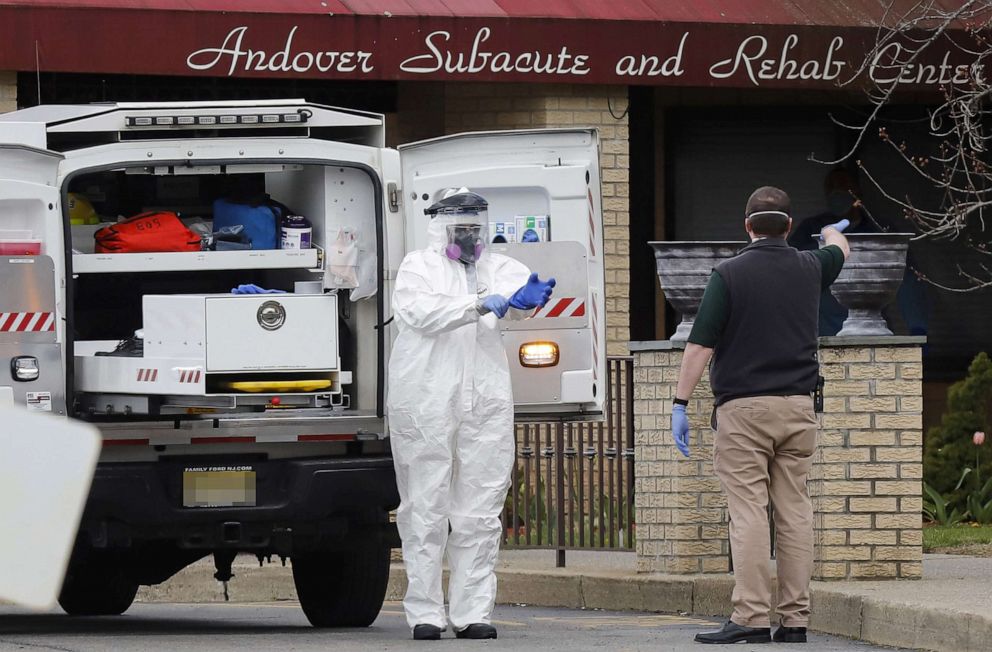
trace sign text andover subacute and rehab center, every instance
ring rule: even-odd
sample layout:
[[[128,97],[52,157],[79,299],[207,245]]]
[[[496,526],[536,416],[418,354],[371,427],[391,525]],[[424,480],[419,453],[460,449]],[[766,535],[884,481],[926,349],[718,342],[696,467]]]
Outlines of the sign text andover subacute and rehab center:
[[[47,6],[0,8],[0,69],[237,77],[297,77],[333,79],[507,81],[698,86],[831,88],[848,81],[863,68],[862,78],[880,83],[932,86],[966,83],[971,75],[985,72],[956,57],[953,43],[941,43],[924,59],[892,66],[892,60],[906,59],[904,47],[895,41],[870,56],[878,34],[876,28],[816,25],[667,22],[549,18],[358,15],[118,9],[107,7],[63,7]],[[114,38],[92,38],[96,33],[113,34]]]

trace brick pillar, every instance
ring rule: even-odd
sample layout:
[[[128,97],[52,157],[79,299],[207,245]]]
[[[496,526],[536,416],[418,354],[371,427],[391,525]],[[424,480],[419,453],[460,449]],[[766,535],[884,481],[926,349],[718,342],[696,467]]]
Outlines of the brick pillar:
[[[820,354],[821,372],[825,379],[825,409],[821,419],[819,446],[811,476],[810,488],[815,510],[816,579],[919,579],[922,575],[922,359],[918,338],[822,338]]]
[[[686,460],[674,446],[670,426],[672,402],[682,357],[684,342],[646,342],[647,350],[640,350],[639,343],[631,343],[634,360],[635,498],[637,532],[636,546],[638,571],[686,574],[703,573],[726,573],[729,569],[728,518],[725,499],[712,467],[713,431],[709,428],[713,401],[707,373],[700,381],[687,408],[690,425],[692,456]]]
[[[809,487],[814,505],[815,553],[814,579],[916,579],[922,575],[921,485],[922,471],[922,383],[921,338],[891,337],[883,338],[822,338],[820,353],[822,375],[826,376],[825,405]],[[665,341],[631,343],[634,360],[635,494],[638,566],[640,572],[692,573],[727,572],[729,556],[726,503],[712,468],[713,434],[709,427],[712,398],[706,374],[693,395],[688,409],[692,439],[692,457],[685,460],[673,445],[670,428],[671,407],[684,344]]]
[[[0,72],[0,113],[5,113],[17,109],[17,72]]]
[[[629,138],[626,87],[555,84],[521,84],[452,82],[445,85],[445,132],[452,133],[476,130],[563,127],[596,127],[600,134],[602,190],[604,221],[604,255],[606,283],[607,354],[626,356],[630,321],[629,290],[630,279],[629,192]]]

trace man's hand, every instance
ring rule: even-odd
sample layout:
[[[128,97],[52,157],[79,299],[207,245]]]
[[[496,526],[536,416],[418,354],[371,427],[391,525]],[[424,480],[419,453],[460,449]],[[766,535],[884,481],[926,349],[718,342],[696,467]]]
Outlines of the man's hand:
[[[849,219],[843,219],[838,222],[824,227],[821,231],[820,238],[826,245],[834,245],[840,248],[843,253],[845,260],[849,257],[850,249],[849,244],[846,238],[841,232],[850,225]]]
[[[686,411],[686,406],[677,403],[673,408],[671,419],[672,432],[676,447],[686,457],[690,456],[688,444],[689,430],[689,426]]]
[[[843,232],[850,224],[850,220],[845,218],[838,221],[838,222],[825,226],[821,232],[821,240],[823,237],[823,231],[827,229],[834,229],[839,232]]]

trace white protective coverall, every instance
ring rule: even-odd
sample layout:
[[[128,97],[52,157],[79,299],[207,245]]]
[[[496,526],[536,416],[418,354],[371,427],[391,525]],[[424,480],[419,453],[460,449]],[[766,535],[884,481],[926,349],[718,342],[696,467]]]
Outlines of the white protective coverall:
[[[399,269],[391,303],[399,331],[389,360],[387,417],[401,503],[396,516],[409,583],[404,603],[408,625],[428,624],[446,628],[442,587],[442,560],[448,550],[450,621],[456,631],[475,623],[489,623],[496,596],[496,566],[502,526],[499,518],[509,485],[514,456],[513,402],[508,363],[495,314],[479,315],[476,301],[494,293],[508,298],[528,281],[529,268],[512,258],[484,250],[476,264],[466,265],[443,254],[451,218],[440,214],[430,222],[428,248],[408,253]],[[510,308],[506,317],[522,318],[528,313]]]

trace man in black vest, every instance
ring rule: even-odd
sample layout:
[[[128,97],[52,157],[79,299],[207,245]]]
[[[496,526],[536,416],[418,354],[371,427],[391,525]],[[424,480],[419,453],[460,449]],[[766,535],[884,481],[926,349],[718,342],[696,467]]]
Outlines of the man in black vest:
[[[677,448],[688,457],[688,424],[685,408],[712,355],[710,378],[716,405],[714,467],[728,501],[735,580],[732,618],[720,631],[696,635],[699,643],[770,642],[771,583],[767,505],[771,499],[776,527],[779,626],[774,641],[805,642],[809,615],[809,586],[813,565],[813,513],[806,482],[816,444],[817,423],[812,396],[818,378],[817,327],[820,292],[835,280],[850,250],[841,232],[847,220],[822,228],[823,247],[815,251],[797,251],[785,242],[792,224],[788,194],[774,187],[761,187],[747,201],[745,228],[752,242],[736,256],[717,265],[709,281],[685,350],[673,405],[672,428]]]

